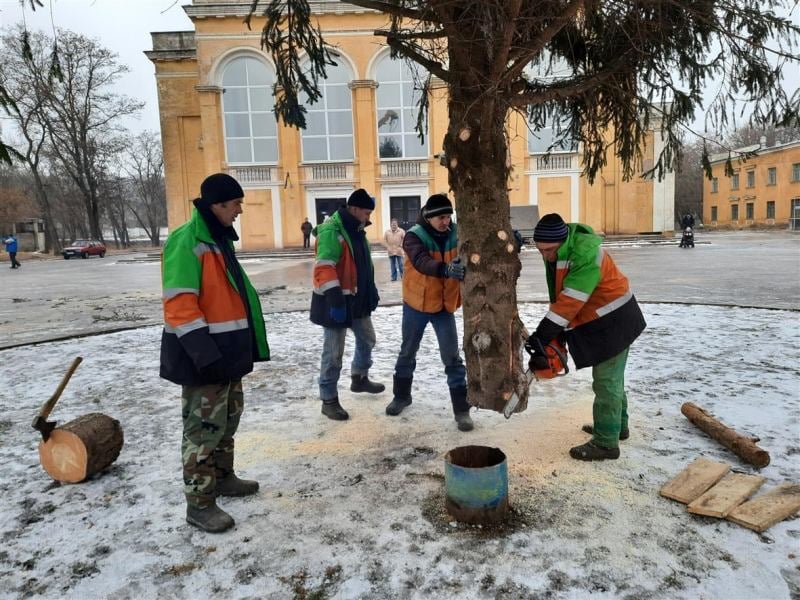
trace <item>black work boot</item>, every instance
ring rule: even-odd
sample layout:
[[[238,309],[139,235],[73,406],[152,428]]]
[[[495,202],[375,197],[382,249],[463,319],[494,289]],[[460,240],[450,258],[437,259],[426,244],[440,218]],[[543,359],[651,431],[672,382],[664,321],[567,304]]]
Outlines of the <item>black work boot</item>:
[[[467,387],[450,388],[450,395],[455,419],[459,430],[465,432],[470,431],[474,428],[474,424],[469,414],[470,406],[467,401]]]
[[[621,430],[619,436],[619,440],[627,440],[630,435],[629,429],[627,427]],[[582,431],[587,432],[585,433],[593,434],[593,424],[586,424],[582,426]]]
[[[412,378],[403,378],[394,376],[393,385],[393,399],[389,405],[385,409],[386,414],[392,416],[397,416],[408,406],[412,403],[411,390],[412,382]]]
[[[619,448],[607,448],[602,446],[596,445],[592,440],[582,445],[571,448],[569,452],[571,457],[578,460],[587,461],[611,459],[615,459],[619,458],[620,454]]]
[[[385,389],[385,385],[370,381],[367,375],[352,375],[351,377],[352,381],[350,389],[353,392],[364,392],[373,394],[382,393]]]
[[[259,482],[252,480],[242,480],[232,473],[226,477],[217,479],[216,484],[216,492],[218,496],[238,497],[251,495],[257,493],[259,489]]]
[[[338,396],[330,400],[324,400],[322,406],[321,412],[330,419],[342,421],[349,419],[349,415],[345,409],[339,404]]]
[[[214,503],[206,507],[196,507],[191,505],[187,505],[186,521],[190,524],[210,533],[219,533],[228,530],[236,524],[233,518]]]

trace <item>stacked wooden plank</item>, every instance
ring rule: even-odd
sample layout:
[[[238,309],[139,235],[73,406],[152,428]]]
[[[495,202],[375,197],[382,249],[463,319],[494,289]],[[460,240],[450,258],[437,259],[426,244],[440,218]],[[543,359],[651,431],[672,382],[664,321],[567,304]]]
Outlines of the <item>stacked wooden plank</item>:
[[[692,513],[719,518],[723,518],[756,531],[761,532],[794,514],[800,509],[800,484],[783,484],[751,500],[747,500],[764,484],[765,477],[731,472],[728,465],[698,457],[678,475],[663,486],[660,492],[662,496],[676,500],[687,505],[687,510]]]

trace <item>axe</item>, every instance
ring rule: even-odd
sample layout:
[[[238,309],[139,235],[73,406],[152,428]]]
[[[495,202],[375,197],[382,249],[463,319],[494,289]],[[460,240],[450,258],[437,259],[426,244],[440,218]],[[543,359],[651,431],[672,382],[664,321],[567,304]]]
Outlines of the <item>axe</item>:
[[[54,393],[44,404],[32,422],[32,427],[40,432],[45,443],[56,425],[56,421],[46,421],[70,379],[73,374],[82,361],[82,357],[79,356],[74,359],[70,367],[63,377],[58,387]]]

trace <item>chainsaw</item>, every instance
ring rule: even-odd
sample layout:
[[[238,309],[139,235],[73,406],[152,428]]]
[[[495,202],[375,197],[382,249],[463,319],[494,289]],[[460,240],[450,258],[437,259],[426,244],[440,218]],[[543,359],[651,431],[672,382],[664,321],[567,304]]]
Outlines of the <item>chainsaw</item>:
[[[569,373],[567,348],[555,337],[547,344],[539,348],[538,363],[534,366],[532,359],[529,363],[529,369],[526,373],[528,386],[533,380],[550,379],[565,375]],[[508,420],[514,412],[519,403],[520,399],[515,390],[508,400],[502,412]],[[524,347],[532,358],[537,352],[527,342]]]

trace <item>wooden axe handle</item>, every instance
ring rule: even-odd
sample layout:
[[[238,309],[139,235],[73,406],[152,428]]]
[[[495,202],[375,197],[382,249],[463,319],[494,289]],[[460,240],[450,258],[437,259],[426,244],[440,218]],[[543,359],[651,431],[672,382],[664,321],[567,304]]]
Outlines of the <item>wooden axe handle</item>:
[[[38,413],[38,417],[43,420],[47,419],[57,402],[70,379],[73,374],[82,361],[82,357],[79,356],[74,359],[68,370],[63,377],[58,387],[54,393],[44,404]]]

